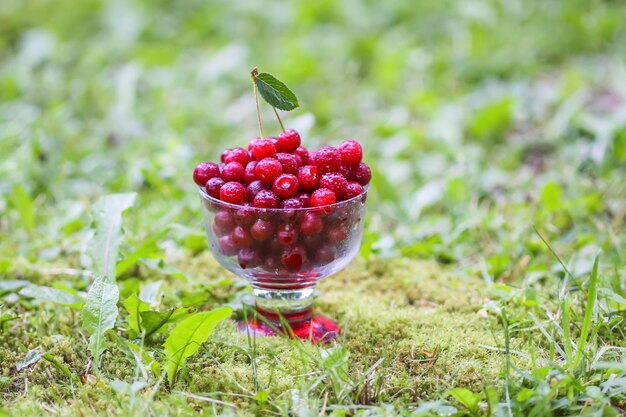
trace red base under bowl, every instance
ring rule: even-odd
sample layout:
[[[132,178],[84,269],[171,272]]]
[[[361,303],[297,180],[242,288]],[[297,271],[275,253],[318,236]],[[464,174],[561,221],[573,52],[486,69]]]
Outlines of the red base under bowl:
[[[241,331],[250,332],[251,335],[271,336],[286,335],[304,340],[309,340],[315,344],[328,342],[336,338],[340,332],[340,326],[328,318],[318,315],[314,315],[308,320],[301,321],[297,323],[290,323],[291,328],[284,329],[280,323],[270,325],[263,321],[254,317],[250,318],[247,322],[242,320],[238,323],[238,327]]]

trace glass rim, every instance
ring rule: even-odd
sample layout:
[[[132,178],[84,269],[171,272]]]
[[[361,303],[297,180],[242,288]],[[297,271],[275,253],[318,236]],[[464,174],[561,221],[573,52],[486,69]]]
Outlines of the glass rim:
[[[204,199],[223,207],[240,210],[238,209],[257,210],[267,212],[271,212],[282,213],[298,211],[299,212],[303,212],[324,209],[331,209],[338,208],[358,200],[367,194],[370,187],[370,182],[363,187],[363,192],[349,199],[331,204],[320,206],[296,208],[266,208],[240,205],[231,203],[228,203],[210,196],[206,191],[204,187],[198,186],[198,189],[201,195]]]

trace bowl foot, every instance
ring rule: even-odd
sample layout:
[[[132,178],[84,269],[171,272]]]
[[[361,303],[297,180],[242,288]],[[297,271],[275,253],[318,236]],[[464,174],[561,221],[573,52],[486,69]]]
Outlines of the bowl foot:
[[[302,321],[297,323],[290,323],[290,328],[284,329],[280,322],[269,324],[255,317],[251,317],[247,322],[243,320],[238,323],[238,328],[244,332],[249,332],[253,336],[270,336],[287,335],[304,340],[310,340],[313,344],[329,342],[337,337],[340,332],[340,328],[338,324],[323,316],[317,315],[313,315],[311,319]]]

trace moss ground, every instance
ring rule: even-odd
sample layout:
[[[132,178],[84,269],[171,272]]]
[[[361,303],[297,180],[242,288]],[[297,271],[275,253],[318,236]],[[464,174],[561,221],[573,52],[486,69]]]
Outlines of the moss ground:
[[[316,346],[283,338],[260,338],[250,345],[246,335],[237,331],[235,319],[221,325],[198,353],[189,360],[181,382],[171,391],[161,388],[151,401],[142,401],[140,407],[148,407],[153,413],[190,413],[194,410],[229,410],[233,407],[188,398],[179,392],[205,393],[235,405],[242,414],[293,407],[293,388],[308,395],[304,401],[309,408],[322,406],[327,395],[335,405],[367,406],[381,402],[409,404],[426,399],[434,399],[447,389],[461,386],[477,391],[484,385],[498,380],[503,364],[502,355],[483,346],[499,346],[501,330],[494,320],[486,317],[482,309],[486,300],[481,279],[459,275],[434,263],[397,258],[387,259],[357,260],[345,270],[320,283],[320,295],[316,302],[317,311],[337,319],[344,331],[336,344]],[[14,366],[22,356],[20,345],[32,348],[38,345],[62,360],[71,369],[79,373],[88,360],[85,335],[76,326],[78,312],[68,308],[43,306],[25,313],[0,339],[0,367],[4,406],[17,415],[71,414],[85,405],[95,414],[112,413],[130,414],[146,410],[133,409],[126,397],[101,381],[83,386],[75,384],[47,361],[39,361],[31,370],[17,374]],[[113,379],[129,380],[136,373],[131,361],[111,340],[104,361],[104,374]],[[224,273],[209,254],[201,254],[185,261],[181,267],[199,282]],[[236,283],[213,292],[212,298],[219,299],[229,292],[238,291]],[[268,393],[267,404],[261,405],[251,397],[259,391]],[[180,281],[168,281],[167,286],[180,287]]]

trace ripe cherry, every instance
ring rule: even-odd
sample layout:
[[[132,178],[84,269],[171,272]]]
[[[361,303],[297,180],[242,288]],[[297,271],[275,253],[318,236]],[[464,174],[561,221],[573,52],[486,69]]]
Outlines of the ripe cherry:
[[[241,184],[237,182],[232,181],[226,183],[220,188],[219,193],[220,199],[225,202],[238,205],[243,204],[246,200],[246,191],[245,187]]]
[[[361,194],[364,190],[363,186],[357,182],[349,182],[347,186],[346,197],[344,198],[349,199],[350,199],[355,197]]]
[[[316,207],[330,205],[336,203],[336,196],[333,191],[325,188],[320,188],[313,192],[311,196],[311,206]]]
[[[280,203],[279,197],[271,190],[262,190],[257,193],[253,200],[253,206],[257,208],[278,208]]]
[[[282,264],[289,270],[294,271],[299,270],[306,261],[306,251],[300,246],[292,246],[294,247],[287,248],[282,252],[281,259]]]
[[[308,236],[319,234],[322,230],[324,226],[323,220],[317,215],[313,213],[307,212],[302,217],[300,227],[300,231],[303,235]]]
[[[246,229],[241,226],[236,226],[232,233],[232,237],[233,241],[239,248],[243,248],[251,246],[252,240],[250,233]]]
[[[320,179],[319,184],[319,188],[325,188],[329,189],[334,192],[337,198],[341,199],[345,198],[347,192],[348,182],[344,176],[337,172],[325,173]]]
[[[249,183],[246,189],[247,199],[247,200],[251,202],[253,201],[255,196],[261,191],[266,189],[265,185],[262,181],[258,180],[253,180],[253,181]]]
[[[298,232],[296,228],[290,223],[284,223],[279,226],[277,232],[276,236],[278,243],[284,246],[288,246],[292,245],[296,243],[298,239]]]
[[[301,165],[305,165],[309,163],[308,158],[309,160],[309,153],[306,147],[302,146],[299,146],[293,153],[301,158]]]
[[[277,152],[275,146],[270,139],[260,139],[251,144],[251,150],[256,160],[260,161],[265,158],[274,158]]]
[[[298,168],[301,165],[298,161],[298,157],[295,155],[284,153],[278,153],[276,157],[282,166],[282,173],[297,174]]]
[[[245,167],[244,172],[243,179],[245,183],[249,184],[255,180],[256,179],[255,170],[256,166],[258,162],[256,161],[250,161]]]
[[[210,179],[209,179],[206,184],[206,190],[209,195],[214,198],[219,199],[220,199],[220,190],[225,183],[225,181],[219,177],[214,177]]]
[[[362,162],[361,162],[356,169],[355,174],[355,180],[363,186],[364,186],[370,182],[372,174],[370,169],[368,165]]]
[[[277,176],[278,177],[282,172],[282,165],[277,159],[268,157],[263,159],[259,161],[255,168],[255,173],[256,177],[262,181],[267,184],[271,184]]]
[[[326,146],[319,151],[315,153],[314,161],[319,171],[322,175],[328,172],[339,171],[341,165],[342,159],[341,154],[339,150],[335,148],[330,146]]]
[[[274,232],[274,228],[273,224],[269,221],[264,219],[257,219],[251,227],[250,230],[250,234],[252,238],[258,241],[263,241],[267,240],[272,236]]]
[[[250,161],[250,157],[248,151],[240,147],[236,147],[229,152],[225,157],[223,162],[227,163],[232,162],[237,162],[245,167]]]
[[[286,152],[290,153],[295,151],[300,145],[301,141],[300,136],[298,132],[292,129],[288,129],[280,134],[277,139],[277,149],[282,152]]]
[[[312,165],[306,165],[299,168],[298,171],[297,178],[300,184],[300,188],[304,190],[310,191],[314,190],[318,187],[319,183],[319,176],[317,167]]]
[[[194,170],[193,175],[194,182],[198,185],[204,187],[209,179],[220,176],[220,173],[218,165],[212,162],[202,162],[197,165]]]
[[[299,184],[298,180],[295,175],[289,174],[282,174],[276,178],[273,183],[272,186],[273,191],[282,199],[287,199],[295,196],[299,188]]]
[[[228,182],[232,181],[239,182],[243,181],[244,174],[244,170],[243,165],[238,162],[231,161],[225,164],[224,168],[222,169],[221,176],[224,181]]]
[[[357,141],[351,140],[347,140],[340,145],[339,150],[340,151],[343,164],[347,166],[356,166],[362,161],[363,153],[362,147]]]

